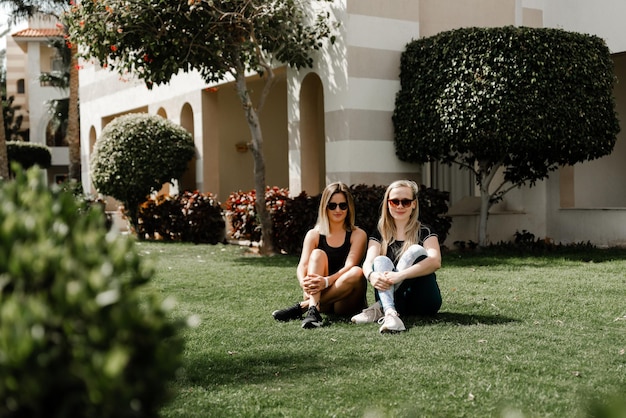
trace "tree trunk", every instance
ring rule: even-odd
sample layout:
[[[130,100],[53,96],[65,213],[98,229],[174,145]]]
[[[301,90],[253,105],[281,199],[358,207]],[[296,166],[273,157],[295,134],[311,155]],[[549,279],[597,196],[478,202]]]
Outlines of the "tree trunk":
[[[481,197],[481,201],[479,223],[479,239],[478,241],[479,247],[483,247],[487,245],[487,230],[488,212],[490,208],[490,203],[489,184],[484,184],[484,181],[480,186]]]
[[[4,119],[4,111],[2,107],[0,107],[0,179],[7,180],[9,177],[9,170],[7,150],[6,139],[6,135]],[[0,98],[0,106],[4,105]]]
[[[481,176],[479,185],[481,196],[481,203],[479,223],[479,242],[478,240],[479,247],[483,247],[487,245],[487,226],[490,206],[492,206],[492,196],[490,192],[490,186],[502,164],[496,164],[490,165],[486,163],[479,163],[480,168],[479,172],[480,178]]]
[[[271,255],[275,253],[272,240],[272,225],[271,218],[266,206],[265,197],[266,186],[265,173],[265,164],[263,152],[263,137],[258,114],[253,105],[248,92],[244,71],[242,70],[237,72],[236,79],[237,91],[243,107],[251,135],[252,140],[250,149],[253,156],[256,199],[256,206],[257,212],[261,225],[261,230],[262,236],[260,246],[260,253],[264,255]]]
[[[76,44],[72,44],[71,51],[72,55],[70,68],[69,87],[69,103],[68,118],[67,141],[69,149],[69,180],[81,181],[81,163],[80,140],[79,115],[79,106],[78,102],[79,88],[78,63],[77,56],[78,52],[78,48]]]

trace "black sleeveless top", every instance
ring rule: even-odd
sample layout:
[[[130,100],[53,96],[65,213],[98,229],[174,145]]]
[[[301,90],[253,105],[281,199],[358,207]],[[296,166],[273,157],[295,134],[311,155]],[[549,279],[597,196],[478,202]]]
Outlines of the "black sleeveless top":
[[[343,268],[348,255],[350,251],[351,243],[350,244],[351,231],[346,231],[344,243],[339,247],[331,247],[326,240],[326,236],[320,234],[319,238],[318,249],[323,250],[326,254],[328,258],[328,275],[333,274]]]

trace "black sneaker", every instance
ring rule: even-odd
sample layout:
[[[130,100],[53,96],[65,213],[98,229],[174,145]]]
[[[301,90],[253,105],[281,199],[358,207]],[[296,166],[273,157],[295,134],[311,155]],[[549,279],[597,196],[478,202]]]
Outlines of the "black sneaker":
[[[272,314],[275,320],[285,322],[298,319],[302,319],[302,309],[299,302],[293,306],[280,310],[275,310]]]
[[[323,320],[320,313],[315,306],[311,306],[308,310],[306,315],[302,323],[302,328],[308,329],[321,327]]]

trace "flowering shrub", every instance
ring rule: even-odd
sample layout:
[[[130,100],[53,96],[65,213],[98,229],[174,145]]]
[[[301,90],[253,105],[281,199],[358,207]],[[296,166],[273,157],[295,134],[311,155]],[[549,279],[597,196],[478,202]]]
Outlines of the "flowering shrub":
[[[231,227],[230,236],[235,239],[242,240],[259,241],[261,237],[261,228],[260,223],[257,217],[256,205],[256,190],[251,190],[247,192],[238,191],[231,193],[226,203],[226,215],[229,219]],[[266,187],[265,199],[266,205],[271,217],[272,212],[281,210],[289,195],[288,189],[275,187]]]
[[[181,194],[174,196],[163,195],[148,199],[140,205],[138,216],[137,234],[144,239],[160,239],[168,241],[177,241],[216,244],[224,240],[225,222],[220,204],[211,193],[204,194],[197,192],[186,191]]]

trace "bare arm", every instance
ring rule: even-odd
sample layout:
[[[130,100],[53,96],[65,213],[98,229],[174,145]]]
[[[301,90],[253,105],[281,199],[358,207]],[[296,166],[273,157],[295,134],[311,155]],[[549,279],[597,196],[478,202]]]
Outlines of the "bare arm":
[[[310,256],[314,249],[318,247],[319,241],[319,233],[314,229],[310,229],[307,233],[303,242],[303,246],[300,259],[297,268],[296,274],[301,287],[303,286],[303,280],[307,275]]]
[[[374,272],[373,265],[375,258],[380,255],[381,245],[377,240],[370,239],[368,245],[365,263],[364,261],[363,270],[364,274],[374,288],[380,291],[386,291],[393,283],[383,274],[386,272]]]

